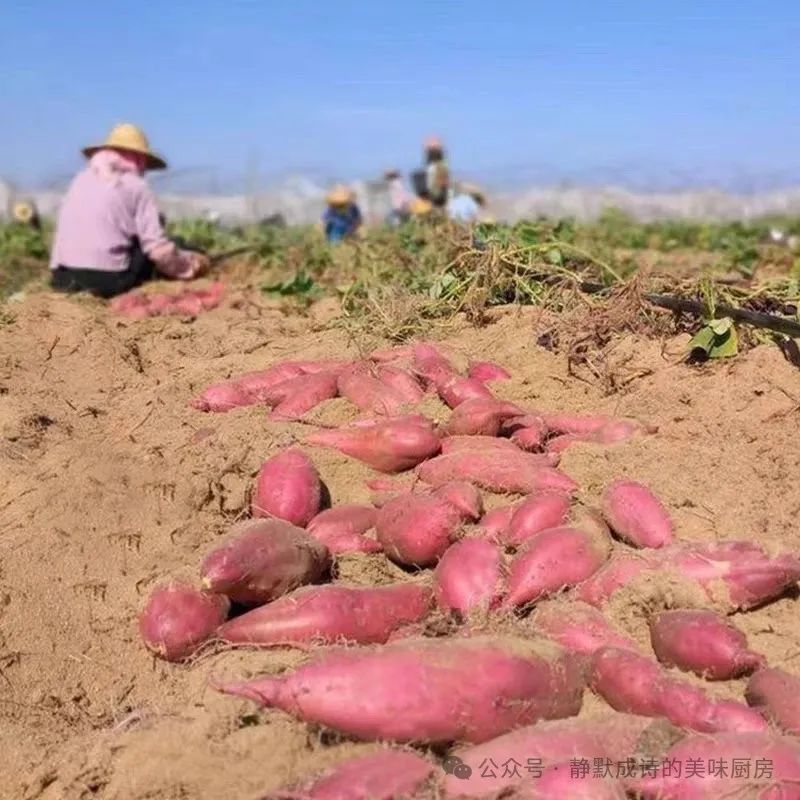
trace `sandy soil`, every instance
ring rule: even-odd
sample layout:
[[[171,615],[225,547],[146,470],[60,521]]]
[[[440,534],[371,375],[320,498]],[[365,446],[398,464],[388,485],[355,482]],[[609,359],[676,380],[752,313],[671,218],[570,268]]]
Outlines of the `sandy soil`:
[[[265,409],[251,408],[216,416],[191,410],[186,402],[209,383],[289,357],[339,357],[359,350],[330,320],[331,306],[323,303],[311,316],[290,316],[263,299],[233,292],[223,307],[194,320],[162,319],[131,323],[109,317],[99,302],[35,294],[13,306],[15,321],[0,330],[0,798],[139,800],[253,798],[372,746],[344,741],[275,713],[217,694],[207,686],[210,676],[231,677],[279,670],[303,660],[299,652],[211,652],[187,667],[155,662],[139,642],[135,617],[152,585],[173,575],[195,579],[200,559],[236,518],[246,515],[248,489],[262,460],[306,434],[308,426],[268,424]],[[495,359],[513,372],[513,381],[495,386],[498,394],[536,408],[605,411],[639,417],[660,426],[656,436],[604,450],[576,447],[564,456],[562,468],[580,483],[582,501],[593,503],[608,480],[622,474],[649,483],[671,509],[681,538],[696,540],[741,537],[800,550],[798,375],[774,347],[761,347],[732,362],[693,367],[680,363],[680,340],[665,343],[628,338],[614,343],[610,356],[633,377],[623,394],[604,398],[598,388],[568,376],[563,358],[537,347],[533,314],[506,310],[480,331],[458,323],[447,340],[460,355]],[[774,663],[797,669],[800,641],[796,601],[790,597],[736,619],[754,646]],[[330,451],[309,449],[336,502],[366,501],[369,470]],[[393,581],[399,573],[380,556],[347,556],[338,565],[344,579],[366,583]],[[340,423],[356,415],[344,400],[334,400],[317,411],[315,418]],[[642,639],[641,619],[620,609],[618,622]],[[742,681],[715,688],[720,693],[741,697]],[[446,409],[430,402],[428,412],[443,417]],[[599,706],[587,693],[586,714]]]

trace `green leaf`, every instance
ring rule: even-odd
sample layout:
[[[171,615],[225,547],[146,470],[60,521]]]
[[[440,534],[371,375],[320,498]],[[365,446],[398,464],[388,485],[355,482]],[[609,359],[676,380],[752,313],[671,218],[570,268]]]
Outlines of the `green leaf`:
[[[705,326],[695,335],[689,344],[690,353],[695,353],[699,350],[708,356],[714,344],[715,335],[713,329],[709,326]]]

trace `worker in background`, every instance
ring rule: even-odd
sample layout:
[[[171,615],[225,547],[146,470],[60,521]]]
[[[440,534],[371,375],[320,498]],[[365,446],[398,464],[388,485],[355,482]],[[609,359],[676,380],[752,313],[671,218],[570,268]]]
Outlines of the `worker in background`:
[[[437,208],[445,208],[450,196],[450,172],[443,144],[439,137],[429,137],[425,143],[426,194],[423,196]]]
[[[387,220],[388,224],[393,227],[397,227],[408,220],[410,216],[410,205],[414,198],[406,187],[400,172],[397,170],[390,170],[385,173],[384,177],[388,186],[390,205],[390,211]]]
[[[455,222],[470,224],[480,221],[486,205],[486,199],[482,190],[478,187],[471,184],[460,184],[452,198],[448,201],[447,208],[448,217]]]
[[[113,129],[104,143],[87,147],[83,151],[89,163],[72,181],[60,207],[51,255],[51,284],[56,291],[71,292],[86,291],[96,296],[108,298],[124,293],[161,274],[166,277],[183,280],[193,279],[207,269],[209,262],[206,254],[181,250],[166,236],[153,193],[144,177],[148,170],[166,169],[166,162],[152,150],[144,133],[133,124],[120,124]]]
[[[322,219],[322,223],[325,235],[328,241],[334,243],[360,235],[363,219],[354,194],[347,186],[337,186],[330,191],[326,198],[327,206]]]
[[[26,226],[37,230],[41,230],[41,222],[39,214],[34,203],[28,200],[23,200],[14,203],[12,210],[12,217],[17,224]]]

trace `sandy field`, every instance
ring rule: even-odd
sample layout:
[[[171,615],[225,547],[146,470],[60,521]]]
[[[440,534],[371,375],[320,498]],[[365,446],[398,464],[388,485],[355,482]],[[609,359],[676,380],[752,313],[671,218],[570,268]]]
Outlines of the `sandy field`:
[[[261,461],[307,434],[313,425],[269,423],[265,408],[240,409],[226,414],[204,414],[187,406],[190,399],[210,383],[289,358],[356,357],[379,341],[351,341],[333,319],[335,310],[325,301],[305,315],[285,313],[277,303],[235,284],[222,307],[192,320],[165,318],[131,322],[110,316],[100,302],[37,292],[10,306],[12,319],[0,328],[0,798],[30,800],[257,800],[268,792],[370,748],[213,691],[208,680],[274,673],[305,660],[300,651],[249,652],[211,649],[188,666],[156,662],[140,642],[135,619],[151,587],[170,576],[195,580],[204,554],[248,508],[248,494]],[[666,502],[682,540],[747,539],[800,552],[800,438],[800,379],[776,347],[760,346],[729,362],[690,367],[680,360],[687,338],[659,342],[629,335],[610,343],[607,353],[625,388],[613,395],[569,374],[564,357],[537,346],[539,324],[532,310],[499,309],[480,330],[456,319],[443,340],[458,357],[494,360],[512,371],[512,380],[494,385],[497,394],[533,409],[606,412],[640,418],[659,427],[657,434],[607,449],[578,445],[564,454],[561,468],[580,484],[580,500],[591,507],[612,478],[627,476],[646,483]],[[797,670],[800,642],[796,598],[789,596],[735,620],[773,665]],[[370,469],[329,450],[307,448],[336,502],[368,502]],[[381,555],[340,557],[338,579],[363,584],[387,583],[407,576]],[[629,600],[610,609],[620,628],[646,643],[646,604]],[[339,398],[319,407],[308,419],[336,425],[356,417],[354,408]],[[743,680],[713,686],[721,696],[742,697]],[[425,413],[445,420],[446,407],[429,399]],[[603,705],[587,691],[583,714],[597,713]]]

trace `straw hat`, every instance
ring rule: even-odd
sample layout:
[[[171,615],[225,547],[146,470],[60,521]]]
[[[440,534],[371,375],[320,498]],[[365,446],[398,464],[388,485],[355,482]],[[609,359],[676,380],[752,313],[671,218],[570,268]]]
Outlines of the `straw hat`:
[[[431,202],[423,198],[414,198],[410,204],[409,209],[411,214],[415,216],[425,216],[433,210],[433,206]]]
[[[349,204],[353,199],[353,192],[347,187],[343,185],[339,185],[330,190],[326,197],[326,200],[329,205],[336,206],[344,206]]]
[[[141,129],[131,123],[123,123],[114,127],[103,144],[86,147],[82,151],[87,158],[91,156],[99,150],[106,147],[118,148],[147,156],[147,168],[151,170],[165,169],[167,165],[163,158],[151,150],[147,137]]]
[[[32,203],[27,201],[18,201],[13,206],[12,213],[13,217],[18,223],[29,224],[35,216],[35,209]]]

